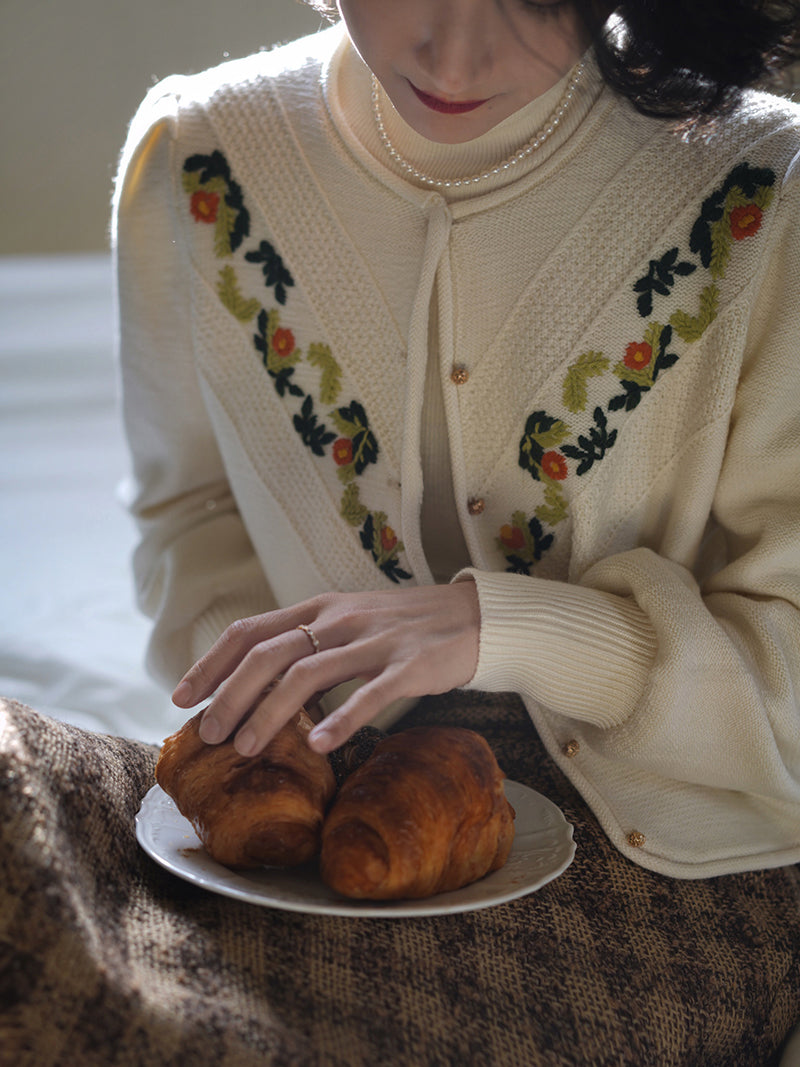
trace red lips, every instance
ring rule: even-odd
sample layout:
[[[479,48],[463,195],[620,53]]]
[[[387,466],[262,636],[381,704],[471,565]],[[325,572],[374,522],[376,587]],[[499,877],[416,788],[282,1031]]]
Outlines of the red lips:
[[[419,100],[427,107],[440,113],[451,114],[463,114],[474,110],[484,104],[487,100],[457,101],[448,101],[428,94],[416,87],[413,83],[409,83]]]

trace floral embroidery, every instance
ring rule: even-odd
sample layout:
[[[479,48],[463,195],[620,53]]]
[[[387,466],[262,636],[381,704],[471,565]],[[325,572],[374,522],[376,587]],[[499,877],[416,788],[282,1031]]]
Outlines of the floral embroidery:
[[[381,512],[369,513],[360,534],[360,539],[364,548],[370,551],[379,568],[394,582],[410,579],[411,575],[399,567],[397,555],[403,548],[391,527],[387,524],[385,514]]]
[[[379,533],[381,547],[384,552],[391,553],[398,544],[398,539],[393,530],[390,526],[385,525],[380,528]]]
[[[500,540],[505,548],[516,551],[522,548],[525,543],[525,539],[522,527],[506,524],[501,527],[500,534]]]
[[[283,359],[293,354],[296,350],[294,335],[291,330],[284,328],[277,328],[274,332],[271,341],[271,346],[279,358]]]
[[[248,262],[261,264],[266,286],[273,289],[275,298],[279,304],[285,305],[287,297],[287,288],[294,286],[294,281],[290,273],[283,263],[282,259],[271,244],[267,240],[262,240],[257,250],[245,252],[245,258]]]
[[[528,574],[531,568],[551,546],[554,540],[554,534],[545,532],[539,519],[535,517],[529,520],[522,511],[513,512],[511,523],[502,526],[497,544],[509,564],[508,572]]]
[[[645,367],[651,362],[653,354],[652,346],[645,342],[631,342],[626,349],[626,354],[623,362],[626,367],[635,370],[640,370]]]
[[[303,400],[291,418],[295,431],[314,455],[325,459],[329,449],[340,480],[345,483],[339,512],[348,524],[358,529],[360,542],[382,572],[395,584],[413,577],[400,566],[399,556],[405,549],[383,511],[371,511],[362,503],[356,478],[378,460],[379,448],[363,406],[354,400],[346,405],[331,408],[324,417],[317,411],[314,398],[294,380],[296,366],[303,361],[319,370],[319,400],[324,406],[336,405],[341,389],[341,371],[328,345],[312,342],[305,353],[298,347],[294,331],[281,323],[279,308],[265,309],[258,300],[243,297],[234,267],[226,263],[218,273],[217,292],[222,304],[241,323],[256,321],[253,343],[278,395],[285,400],[295,398]],[[214,251],[218,258],[230,258],[250,233],[250,219],[239,185],[233,180],[225,157],[217,150],[208,155],[193,155],[184,162],[183,185],[189,197],[189,212],[196,222],[215,226]],[[268,241],[262,240],[257,247],[244,253],[245,261],[260,264],[266,287],[272,291],[277,304],[284,306],[294,281],[279,254]]]
[[[758,226],[754,222],[742,234],[742,239],[756,234],[760,228],[761,216],[771,203],[774,195],[775,173],[767,168],[756,168],[747,163],[741,163],[729,174],[722,186],[704,201],[700,215],[693,228],[690,237],[690,249],[699,255],[703,266],[710,271],[712,278],[716,280],[723,277],[732,247],[734,226],[732,220],[737,209],[743,207],[750,209],[755,206],[759,209]]]
[[[562,443],[569,435],[569,427],[562,421],[548,415],[543,411],[536,411],[529,416],[526,422],[525,431],[520,442],[519,464],[523,469],[527,469],[534,479],[541,480],[544,474],[543,465],[545,454]]]
[[[589,429],[588,434],[577,435],[577,446],[565,444],[562,450],[567,457],[580,461],[575,473],[579,476],[584,474],[612,448],[617,438],[617,429],[609,430],[607,418],[602,408],[598,406],[593,410],[595,424]]]
[[[344,456],[344,443],[349,442],[349,458],[344,462],[335,457],[340,468],[338,474],[341,480],[346,483],[362,473],[370,463],[376,462],[379,450],[377,441],[371,432],[365,411],[358,402],[352,401],[349,406],[336,409],[330,413],[333,421],[342,436],[336,444],[341,444],[339,455]]]
[[[352,463],[353,455],[353,441],[349,438],[340,438],[333,444],[333,456],[335,463],[339,466],[345,466]]]
[[[552,450],[545,453],[542,458],[542,470],[549,478],[560,481],[566,479],[568,472],[567,464],[563,455],[559,451]]]
[[[411,575],[400,567],[398,555],[403,549],[403,543],[398,541],[393,529],[388,525],[387,516],[382,511],[370,512],[361,502],[358,484],[353,481],[348,484],[344,491],[340,510],[343,518],[351,525],[360,528],[360,539],[363,547],[370,552],[378,567],[394,582],[411,579]]]
[[[238,184],[232,180],[227,162],[220,151],[214,151],[209,155],[195,154],[185,161],[183,171],[183,187],[190,197],[190,209],[195,221],[215,224],[215,254],[222,258],[231,257],[251,231],[249,214],[244,205],[242,191]]]
[[[196,221],[207,223],[215,223],[217,219],[218,208],[220,199],[219,194],[207,192],[201,189],[199,189],[192,194],[190,202],[190,210]]]
[[[647,275],[637,281],[634,285],[634,291],[641,294],[637,300],[637,308],[641,317],[646,317],[652,313],[654,295],[670,295],[672,289],[675,284],[676,276],[681,277],[687,276],[696,270],[696,264],[686,261],[677,261],[679,253],[678,247],[673,247],[658,260],[650,260]]]
[[[620,411],[632,412],[656,382],[660,374],[678,362],[680,354],[672,348],[676,339],[688,344],[699,339],[717,316],[719,303],[718,281],[724,277],[734,244],[756,236],[774,195],[775,174],[771,169],[755,167],[745,162],[735,167],[717,190],[704,200],[689,237],[689,248],[700,263],[682,257],[679,247],[673,247],[657,259],[650,260],[647,272],[633,284],[637,310],[641,318],[649,319],[640,338],[629,339],[620,349],[616,361],[597,351],[583,352],[567,369],[561,392],[565,409],[575,415],[587,410],[589,378],[612,374],[623,391],[614,393],[606,403],[594,406],[591,426],[576,434],[566,420],[539,409],[527,417],[519,449],[519,466],[543,486],[544,501],[529,520],[522,511],[513,513],[510,523],[501,525],[497,544],[511,571],[527,574],[554,542],[554,534],[545,527],[555,527],[568,516],[568,504],[560,485],[571,476],[567,460],[575,461],[574,475],[581,478],[606,456],[616,443],[618,429],[609,425],[609,414]],[[697,314],[676,308],[663,323],[652,317],[656,299],[672,296],[679,280],[692,274],[701,267],[708,271],[711,280],[700,292]]]
[[[258,315],[257,324],[257,332],[253,337],[255,348],[262,354],[262,361],[275,386],[279,396],[283,397],[287,394],[300,397],[305,395],[302,389],[291,381],[296,363],[302,358],[302,353],[296,348],[291,352],[281,352],[275,341],[275,336],[279,330],[279,312],[275,309],[268,312],[262,308]]]
[[[730,216],[730,224],[732,235],[738,241],[755,234],[760,227],[763,213],[758,205],[752,203],[745,205],[740,205],[732,209]]]
[[[663,326],[655,321],[646,328],[643,341],[630,343],[626,349],[626,357],[614,366],[613,372],[619,379],[624,392],[611,398],[608,404],[609,411],[623,410],[630,411],[637,406],[643,395],[652,387],[661,371],[673,365],[678,359],[677,354],[666,351],[672,340],[673,330],[671,326]],[[639,367],[632,366],[627,354],[634,348],[643,355],[649,351],[651,357]]]

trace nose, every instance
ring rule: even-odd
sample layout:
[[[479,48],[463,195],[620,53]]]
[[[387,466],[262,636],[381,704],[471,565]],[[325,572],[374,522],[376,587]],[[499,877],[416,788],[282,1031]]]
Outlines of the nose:
[[[433,83],[431,87],[448,96],[456,96],[479,85],[492,69],[496,50],[498,8],[493,0],[437,0],[429,7],[433,10],[417,45],[417,62]]]

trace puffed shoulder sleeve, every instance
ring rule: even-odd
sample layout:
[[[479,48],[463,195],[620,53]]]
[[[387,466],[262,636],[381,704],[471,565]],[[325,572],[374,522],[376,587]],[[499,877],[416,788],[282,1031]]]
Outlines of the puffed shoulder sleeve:
[[[130,472],[121,491],[141,534],[133,561],[138,604],[154,621],[147,662],[154,676],[171,687],[232,620],[272,608],[274,602],[232,496],[206,404],[194,354],[192,332],[191,263],[183,235],[177,188],[181,176],[176,164],[182,117],[182,78],[174,77],[151,89],[133,120],[121,159],[113,203],[112,232],[117,301],[117,337],[124,425],[131,458]]]

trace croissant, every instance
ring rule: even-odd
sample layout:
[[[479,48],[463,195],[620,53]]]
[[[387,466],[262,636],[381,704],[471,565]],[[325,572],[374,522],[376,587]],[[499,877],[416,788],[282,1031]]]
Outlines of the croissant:
[[[503,866],[509,854],[514,838],[514,812],[503,791],[503,775],[487,742],[478,733],[462,728],[418,727],[379,740],[370,758],[342,784],[323,826],[320,871],[322,879],[332,889],[347,897],[365,899],[421,898],[462,887]]]
[[[325,813],[337,785],[328,758],[311,751],[306,738],[314,723],[302,709],[256,757],[242,757],[234,748],[231,739],[219,745],[208,745],[199,738],[200,712],[164,742],[156,769],[156,780],[190,822],[209,854],[222,865],[234,867],[295,866],[312,859],[319,851],[321,829]]]

